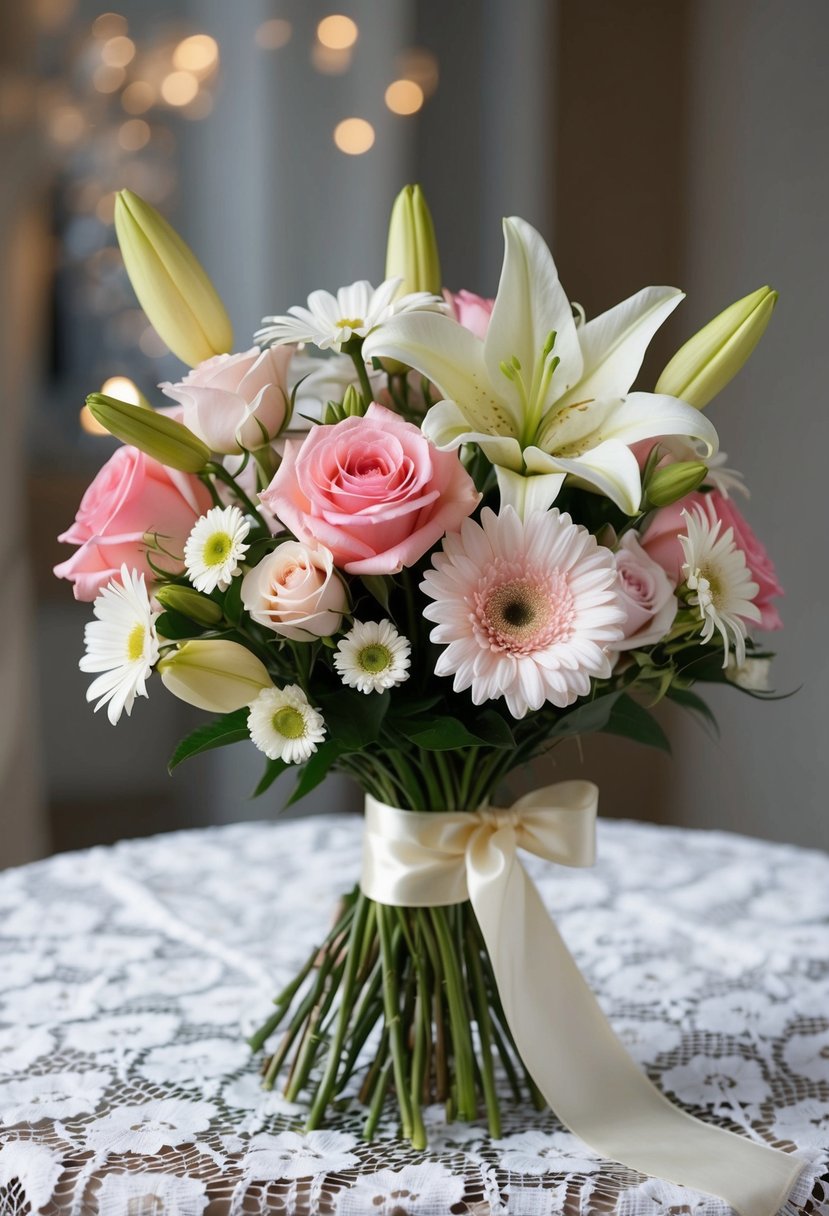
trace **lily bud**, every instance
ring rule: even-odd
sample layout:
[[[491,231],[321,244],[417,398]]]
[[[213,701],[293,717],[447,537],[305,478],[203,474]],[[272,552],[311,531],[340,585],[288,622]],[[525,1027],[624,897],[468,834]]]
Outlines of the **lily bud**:
[[[197,639],[185,642],[158,664],[157,669],[166,688],[181,700],[198,708],[220,713],[233,712],[251,703],[263,689],[273,686],[264,664],[242,644],[220,639]]]
[[[163,607],[174,610],[198,624],[208,627],[217,625],[222,619],[222,609],[216,602],[192,588],[175,584],[168,584],[160,587],[154,593],[156,599]]]
[[[645,486],[643,498],[648,506],[663,507],[673,504],[694,491],[701,485],[708,473],[708,468],[703,462],[676,462],[655,470]]]
[[[199,473],[212,457],[209,448],[185,426],[169,417],[147,408],[130,404],[102,394],[91,394],[86,400],[87,407],[93,418],[111,434],[125,443],[137,448],[165,466],[188,473]]]
[[[443,288],[438,250],[432,217],[420,186],[405,186],[398,195],[393,205],[389,226],[386,263],[386,278],[400,277],[404,280],[398,294],[426,291],[439,296]]]
[[[701,410],[722,390],[743,366],[767,327],[778,296],[777,292],[766,286],[737,301],[712,320],[677,352],[662,372],[654,391],[677,397]]]
[[[217,354],[230,352],[233,340],[232,327],[223,305],[209,277],[190,249],[176,232],[151,205],[130,190],[120,190],[116,196],[115,211],[115,229],[128,276],[146,316],[163,341],[183,362],[192,367]]]

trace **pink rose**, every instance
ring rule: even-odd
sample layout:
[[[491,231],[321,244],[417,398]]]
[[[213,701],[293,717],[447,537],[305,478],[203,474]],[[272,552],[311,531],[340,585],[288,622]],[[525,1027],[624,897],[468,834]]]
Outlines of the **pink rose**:
[[[474,335],[481,339],[485,338],[494,306],[496,300],[481,297],[464,289],[456,293],[446,290],[443,294],[450,308],[452,314],[459,324],[471,331]]]
[[[418,428],[379,404],[371,403],[364,417],[350,417],[335,425],[316,426],[298,447],[292,440],[286,441],[283,463],[261,499],[301,541],[322,543],[332,551],[336,565],[353,574],[391,574],[413,564],[475,509],[480,496],[455,452],[442,452],[433,447]]]
[[[676,585],[683,580],[682,569],[684,554],[678,537],[687,533],[682,511],[701,506],[713,523],[718,519],[722,521],[722,533],[732,528],[735,545],[743,552],[750,575],[759,586],[759,590],[753,601],[761,613],[759,627],[769,632],[782,628],[782,621],[772,599],[784,593],[769,555],[731,499],[716,491],[704,494],[696,492],[657,512],[642,539],[642,546],[649,555],[660,564]]]
[[[122,564],[144,574],[150,582],[156,578],[147,560],[146,533],[157,533],[166,553],[153,552],[153,563],[171,573],[182,573],[184,543],[198,517],[211,507],[211,498],[207,488],[194,476],[167,468],[130,445],[118,449],[100,470],[84,495],[72,526],[59,537],[60,541],[80,546],[68,560],[55,567],[54,574],[73,581],[75,599],[92,602],[110,580],[118,577]]]
[[[626,618],[621,624],[623,640],[612,644],[615,651],[629,650],[655,644],[661,640],[669,630],[676,614],[677,602],[673,585],[660,565],[646,554],[634,532],[624,534],[615,555],[618,576],[617,591],[620,605],[626,613]]]
[[[295,641],[309,641],[334,634],[340,627],[342,615],[348,608],[348,596],[344,585],[334,570],[332,552],[323,546],[309,546],[289,540],[281,544],[246,574],[242,582],[241,595],[244,606],[254,620],[277,633]]]
[[[201,363],[176,384],[166,382],[160,385],[163,392],[182,407],[180,420],[215,452],[227,454],[256,449],[274,438],[285,424],[290,396],[286,384],[287,370],[293,353],[291,347],[281,346],[260,351],[256,346],[243,353],[217,355]]]

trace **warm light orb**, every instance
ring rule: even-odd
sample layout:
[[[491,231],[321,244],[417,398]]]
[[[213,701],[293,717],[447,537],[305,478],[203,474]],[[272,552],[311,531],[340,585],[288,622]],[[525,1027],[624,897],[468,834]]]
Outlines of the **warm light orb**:
[[[101,49],[101,58],[103,63],[113,67],[122,68],[129,64],[135,56],[136,50],[135,43],[128,37],[124,35],[118,35],[107,40]]]
[[[119,89],[125,80],[126,74],[123,68],[103,64],[94,70],[92,80],[94,88],[99,92],[107,94],[115,92]]]
[[[389,110],[396,114],[405,116],[414,114],[422,108],[424,101],[424,95],[422,87],[412,80],[400,79],[391,83],[385,91],[385,103]]]
[[[151,108],[156,99],[156,90],[149,82],[142,80],[135,80],[127,86],[121,96],[121,104],[127,113],[138,115],[144,113]]]
[[[199,90],[199,81],[190,71],[178,70],[168,74],[161,83],[161,95],[164,101],[173,106],[184,106],[192,102]]]
[[[264,22],[256,29],[255,40],[258,46],[264,49],[271,50],[279,49],[287,44],[290,40],[293,32],[291,22],[282,18],[274,18]]]
[[[104,436],[110,433],[94,417],[86,404],[84,404],[79,413],[79,419],[82,430],[90,434],[98,436]]]
[[[77,141],[83,134],[85,127],[85,120],[83,114],[79,108],[73,105],[63,105],[54,110],[49,119],[48,129],[51,137],[55,143],[62,145],[69,145]]]
[[[108,378],[101,387],[102,394],[133,405],[139,405],[141,401],[141,395],[136,385],[129,377],[117,375]]]
[[[331,76],[344,74],[350,67],[353,55],[352,49],[333,50],[315,41],[311,48],[310,56],[312,64],[316,70],[322,74]]]
[[[142,119],[134,118],[124,122],[119,129],[118,140],[120,146],[126,151],[137,151],[145,146],[149,141],[151,134],[151,129],[148,123]]]
[[[95,213],[97,217],[103,224],[110,225],[114,224],[115,192],[108,192],[99,199],[95,207]]]
[[[219,47],[215,38],[206,34],[194,34],[182,40],[176,47],[173,54],[173,64],[176,69],[197,73],[206,73],[210,71],[217,65],[219,57]]]
[[[343,50],[353,46],[357,40],[359,31],[355,22],[349,17],[339,14],[333,14],[320,21],[317,28],[317,39],[324,46],[333,50]]]
[[[97,39],[109,39],[127,33],[128,25],[126,18],[116,12],[104,12],[95,19],[92,25],[92,34]]]
[[[343,120],[337,124],[333,136],[335,144],[340,151],[350,155],[360,155],[368,151],[373,145],[375,141],[375,132],[373,126],[367,121],[360,118],[353,117]]]

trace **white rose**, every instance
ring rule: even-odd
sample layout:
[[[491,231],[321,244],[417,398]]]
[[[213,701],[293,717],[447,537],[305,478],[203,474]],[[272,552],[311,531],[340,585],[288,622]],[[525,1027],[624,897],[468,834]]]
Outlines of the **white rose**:
[[[620,624],[624,632],[623,640],[612,644],[615,651],[635,649],[657,643],[667,634],[673,622],[678,606],[673,586],[664,570],[643,549],[636,534],[631,531],[624,535],[615,554],[618,577],[617,591],[620,605],[627,613],[626,620]]]
[[[244,606],[254,620],[277,633],[295,641],[310,641],[317,637],[330,636],[339,630],[343,613],[349,608],[346,587],[334,569],[332,553],[322,545],[309,545],[289,540],[281,544],[244,576],[241,593]]]

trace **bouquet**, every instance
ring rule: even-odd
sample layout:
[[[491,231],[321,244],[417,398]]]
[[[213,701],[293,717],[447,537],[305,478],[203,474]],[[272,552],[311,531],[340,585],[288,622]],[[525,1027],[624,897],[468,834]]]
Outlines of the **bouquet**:
[[[742,366],[770,320],[777,293],[763,287],[726,309],[677,351],[651,391],[631,390],[651,338],[684,297],[676,288],[650,286],[593,320],[566,297],[544,239],[519,217],[504,220],[505,256],[495,299],[444,290],[432,221],[419,187],[406,187],[392,208],[385,281],[311,292],[306,304],[264,319],[253,348],[233,354],[230,323],[209,279],[187,246],[153,209],[127,190],[117,197],[116,228],[128,274],[146,314],[170,348],[192,370],[160,388],[169,403],[158,410],[92,393],[87,409],[122,444],[94,479],[64,540],[77,548],[57,570],[93,608],[80,669],[95,676],[87,695],[115,724],[143,696],[154,670],[169,693],[216,715],[177,746],[170,767],[207,750],[250,739],[266,760],[257,795],[290,769],[298,776],[289,802],[302,798],[334,770],[358,781],[367,798],[366,864],[361,884],[345,896],[329,934],[284,992],[251,1044],[265,1047],[264,1084],[308,1099],[308,1128],[318,1127],[338,1097],[356,1093],[366,1106],[365,1135],[371,1139],[386,1097],[395,1094],[402,1136],[424,1148],[423,1104],[443,1101],[450,1118],[486,1117],[494,1137],[501,1127],[496,1073],[501,1069],[515,1095],[555,1104],[562,1118],[607,1153],[652,1169],[652,1159],[615,1144],[576,1110],[559,1078],[595,1047],[565,1041],[545,1074],[542,998],[588,1010],[573,965],[513,856],[517,845],[570,865],[590,861],[595,787],[571,781],[499,810],[496,791],[505,777],[568,738],[600,730],[666,748],[652,708],[664,698],[711,719],[694,685],[722,681],[766,697],[769,655],[751,634],[780,627],[775,569],[736,505],[741,476],[727,467],[705,407]],[[545,996],[521,959],[531,937],[559,986]],[[620,1069],[616,1041],[596,1066]],[[590,1092],[583,1059],[577,1089]]]

